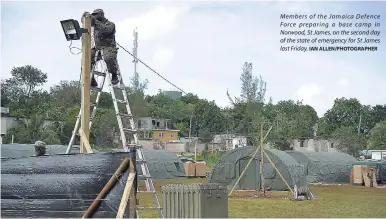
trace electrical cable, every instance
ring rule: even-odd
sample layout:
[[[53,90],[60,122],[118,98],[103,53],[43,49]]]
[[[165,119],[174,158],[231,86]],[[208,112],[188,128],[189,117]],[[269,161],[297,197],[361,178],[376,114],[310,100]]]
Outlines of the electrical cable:
[[[183,90],[168,80],[164,77],[149,66],[145,63],[139,59],[122,46],[118,43],[116,44],[124,50],[124,51],[128,53],[141,63],[149,69],[160,77],[167,82],[173,86],[186,95],[187,93]]]
[[[72,46],[72,42],[73,42],[71,39],[69,47],[70,51],[73,55],[77,55],[81,53],[82,51],[80,48]],[[77,49],[80,51],[77,53],[75,53],[71,50],[73,49]]]
[[[118,43],[117,44],[117,45],[134,58],[145,66],[149,69],[154,73],[160,77],[174,87],[180,91],[184,94],[186,95],[187,93],[183,90],[171,82],[156,71],[137,57],[135,56],[130,52]],[[72,39],[71,42],[69,46],[70,50],[70,51],[73,55],[77,55],[81,53],[82,52],[81,49],[80,49],[76,47],[72,47]],[[80,51],[77,53],[72,52],[72,49],[77,49]],[[80,80],[79,81],[80,83]]]

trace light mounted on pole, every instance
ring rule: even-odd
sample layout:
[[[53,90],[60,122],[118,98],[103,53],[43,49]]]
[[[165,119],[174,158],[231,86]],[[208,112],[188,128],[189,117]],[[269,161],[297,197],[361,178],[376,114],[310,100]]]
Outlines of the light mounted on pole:
[[[82,17],[82,29],[80,26],[78,21],[73,19],[63,20],[61,21],[61,25],[63,29],[67,41],[77,40],[82,39],[82,86],[81,109],[81,126],[79,130],[80,140],[80,153],[93,153],[89,140],[90,131],[89,127],[90,113],[90,83],[91,61],[91,17],[89,13],[85,12]],[[66,153],[69,153],[71,149],[70,145],[67,149]]]
[[[88,30],[84,28],[81,28],[78,21],[73,19],[67,19],[69,20],[64,20],[60,21],[67,41],[76,40],[82,39],[81,38],[82,34],[84,33],[88,33]]]

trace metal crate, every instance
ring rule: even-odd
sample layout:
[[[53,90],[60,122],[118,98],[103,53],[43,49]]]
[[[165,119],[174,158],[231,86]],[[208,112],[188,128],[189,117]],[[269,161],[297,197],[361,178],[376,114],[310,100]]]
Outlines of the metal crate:
[[[165,218],[228,218],[228,196],[226,186],[216,183],[211,183],[209,184],[171,184],[162,186],[163,212]]]

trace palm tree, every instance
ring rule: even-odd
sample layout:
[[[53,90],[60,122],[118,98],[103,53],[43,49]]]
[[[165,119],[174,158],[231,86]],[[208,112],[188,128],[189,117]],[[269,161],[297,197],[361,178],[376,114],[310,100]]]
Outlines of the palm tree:
[[[45,142],[48,144],[60,144],[60,140],[57,135],[53,126],[49,124],[45,124],[45,116],[37,114],[32,114],[34,115],[31,115],[30,119],[20,120],[20,122],[19,126],[16,131],[16,135],[15,136],[18,143],[23,143],[32,144],[37,141],[40,140]]]

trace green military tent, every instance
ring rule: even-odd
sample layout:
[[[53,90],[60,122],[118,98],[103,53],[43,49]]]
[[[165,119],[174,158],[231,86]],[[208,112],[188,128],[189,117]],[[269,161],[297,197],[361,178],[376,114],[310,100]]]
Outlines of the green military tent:
[[[316,183],[320,182],[327,183],[349,183],[350,179],[350,173],[352,164],[357,161],[354,157],[350,155],[345,153],[333,152],[312,152],[290,151],[285,151],[290,155],[300,164],[304,166],[305,173],[306,177],[308,183]]]
[[[229,190],[231,189],[251,158],[257,147],[241,147],[236,149],[229,151],[220,158],[216,163],[213,168],[209,178],[209,183],[219,183],[226,184]],[[293,188],[295,184],[298,186],[302,186],[306,184],[303,167],[291,156],[286,153],[286,152],[274,149],[266,149],[266,152],[287,182]],[[260,171],[260,152],[257,153],[244,175],[241,179],[236,189],[241,190],[255,190],[261,188]],[[274,168],[264,156],[264,182],[265,188],[269,188],[272,190],[280,191],[287,190],[288,188]]]

